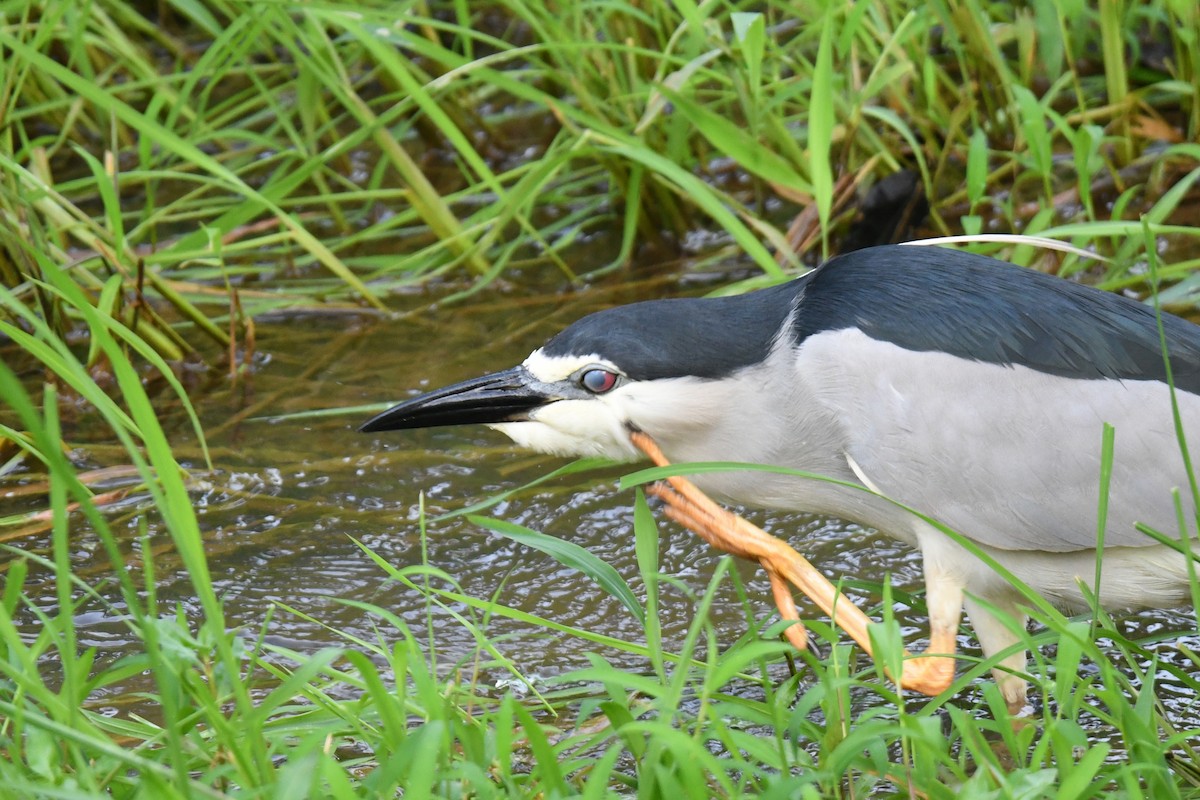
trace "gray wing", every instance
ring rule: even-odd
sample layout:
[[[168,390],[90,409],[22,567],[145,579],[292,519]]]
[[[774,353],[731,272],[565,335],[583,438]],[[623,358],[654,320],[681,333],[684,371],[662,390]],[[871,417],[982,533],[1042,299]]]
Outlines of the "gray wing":
[[[1137,521],[1178,538],[1172,490],[1182,489],[1187,519],[1194,519],[1193,504],[1176,436],[1168,388],[1158,380],[1075,379],[1014,365],[979,362],[936,351],[917,352],[867,336],[854,328],[813,335],[801,347],[802,370],[811,375],[819,401],[836,410],[845,427],[846,452],[881,492],[943,522],[973,540],[998,549],[1062,552],[1096,547],[1103,424],[1115,426],[1115,454],[1106,536],[1108,546],[1143,546],[1155,543],[1133,527]],[[1200,396],[1177,392],[1192,451],[1200,457]]]

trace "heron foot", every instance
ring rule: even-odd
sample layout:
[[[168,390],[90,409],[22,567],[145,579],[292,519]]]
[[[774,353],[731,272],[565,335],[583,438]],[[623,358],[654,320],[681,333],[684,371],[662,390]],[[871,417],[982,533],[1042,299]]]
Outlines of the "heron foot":
[[[930,697],[940,694],[950,687],[954,680],[956,663],[952,648],[949,652],[931,647],[922,653],[908,658],[903,663],[898,684],[900,688],[919,692]]]

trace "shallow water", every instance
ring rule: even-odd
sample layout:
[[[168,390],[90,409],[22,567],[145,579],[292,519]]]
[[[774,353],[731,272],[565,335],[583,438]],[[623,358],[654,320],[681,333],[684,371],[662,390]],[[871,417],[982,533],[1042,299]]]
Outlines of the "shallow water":
[[[473,657],[476,639],[450,612],[430,607],[422,595],[390,580],[359,544],[398,568],[422,564],[419,500],[424,495],[427,523],[424,559],[453,576],[463,592],[598,634],[640,643],[641,626],[621,604],[588,579],[542,554],[470,524],[465,518],[433,519],[545,475],[567,461],[521,452],[500,434],[481,428],[452,428],[367,435],[354,431],[370,412],[291,420],[282,415],[400,400],[415,392],[512,365],[564,325],[593,309],[642,297],[694,293],[704,287],[655,282],[570,295],[487,295],[453,308],[426,310],[430,297],[411,297],[412,314],[389,322],[375,317],[290,320],[258,326],[258,366],[235,385],[218,377],[192,395],[208,434],[215,470],[205,471],[177,408],[164,404],[163,421],[178,435],[194,476],[194,501],[202,522],[214,584],[225,603],[230,621],[273,644],[303,651],[348,644],[330,628],[372,641],[396,638],[393,629],[344,600],[373,603],[398,615],[423,640],[430,630],[442,668]],[[633,492],[617,490],[617,479],[631,468],[619,466],[563,477],[516,494],[485,513],[578,543],[617,569],[638,594],[641,590],[632,539]],[[922,589],[919,559],[900,543],[837,520],[754,512],[750,518],[789,541],[831,577],[878,583],[890,574],[894,584],[910,591]],[[661,619],[666,646],[678,647],[694,618],[693,598],[702,594],[720,557],[693,534],[661,520],[660,569],[687,589],[664,588]],[[597,646],[580,638],[547,633],[494,615],[486,633],[526,677],[548,676],[585,665]],[[99,648],[102,659],[114,659],[135,647],[116,614],[87,605],[77,619],[81,645]],[[198,614],[188,581],[163,534],[150,526],[157,570],[165,578],[161,598]],[[721,587],[710,619],[729,642],[747,631],[747,612],[728,579]],[[1190,610],[1150,612],[1128,617],[1121,624],[1145,633],[1196,628]],[[752,615],[761,621],[773,615],[768,582],[754,566],[738,562],[737,573],[748,586]],[[1196,698],[1167,686],[1159,692],[1183,728],[1200,724]],[[79,542],[75,560],[82,571],[102,572],[102,555],[85,535]],[[924,629],[926,618],[901,607],[897,616],[911,637]],[[648,667],[640,657],[599,649],[604,657],[631,670]],[[1180,644],[1195,648],[1200,642],[1187,638],[1158,645],[1165,658],[1181,657]],[[115,519],[135,541],[142,516],[129,513]],[[48,609],[55,601],[51,585],[34,592]],[[510,678],[498,668],[482,674],[484,684]],[[801,605],[801,616],[820,617],[814,609]],[[976,653],[972,640],[963,636],[964,649]],[[46,542],[30,541],[31,549],[46,549]]]

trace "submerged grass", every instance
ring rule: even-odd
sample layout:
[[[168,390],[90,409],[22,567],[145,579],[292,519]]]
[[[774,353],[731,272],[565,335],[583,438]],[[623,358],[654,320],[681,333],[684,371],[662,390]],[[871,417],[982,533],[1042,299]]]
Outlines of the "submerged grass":
[[[198,350],[245,357],[257,315],[292,310],[399,307],[394,293],[440,278],[466,291],[552,269],[564,282],[674,252],[696,257],[695,231],[718,231],[697,261],[738,258],[772,277],[854,241],[864,226],[906,237],[919,200],[929,205],[928,233],[1019,231],[1059,237],[1112,258],[1097,280],[1110,289],[1146,289],[1142,265],[1165,245],[1194,254],[1200,127],[1200,10],[1191,2],[878,3],[638,4],[414,3],[350,5],[222,0],[204,3],[0,2],[0,335],[36,363],[36,380],[0,362],[2,472],[43,469],[51,548],[44,557],[7,545],[0,624],[0,794],[23,797],[862,797],[1200,796],[1194,730],[1175,731],[1155,691],[1163,683],[1200,698],[1197,656],[1182,644],[1165,657],[1157,639],[1130,638],[1103,613],[1072,619],[1040,606],[1032,646],[1038,713],[1016,725],[978,662],[943,696],[919,703],[895,694],[873,666],[861,667],[828,625],[810,624],[828,654],[789,674],[777,624],[764,629],[728,561],[703,591],[658,574],[656,525],[639,494],[634,527],[640,582],[634,587],[586,552],[498,519],[478,522],[595,577],[641,625],[640,636],[620,641],[469,595],[436,566],[380,569],[459,621],[478,643],[470,657],[448,665],[438,655],[436,627],[414,630],[392,610],[354,601],[378,622],[379,637],[307,654],[269,644],[266,631],[230,630],[204,558],[204,541],[185,481],[145,384],[153,374],[194,417],[172,367]],[[80,397],[103,418],[149,497],[139,538],[117,533],[64,448],[59,399]],[[540,682],[528,677],[488,628],[498,615],[595,647],[592,667]],[[78,640],[73,614],[97,604],[125,626],[138,652],[109,664]],[[200,612],[191,616],[159,596],[149,518],[185,562]],[[704,614],[724,581],[733,581],[748,610],[748,633],[727,645]],[[664,643],[656,610],[666,583],[695,600],[696,620],[683,642]],[[1163,302],[1196,305],[1198,259],[1188,254],[1158,267]],[[900,172],[917,178],[895,215],[864,210],[867,189]],[[81,574],[71,544],[84,519],[110,562],[102,577]],[[137,679],[156,717],[100,710],[104,701]],[[900,657],[900,634],[885,585],[878,632],[887,659]],[[612,667],[604,651],[644,655],[644,674]],[[32,573],[53,575],[53,603],[29,591]],[[1070,256],[1049,265],[1066,275],[1096,266]],[[1032,248],[1013,248],[1012,261],[1047,264]],[[97,588],[114,581],[120,601]]]

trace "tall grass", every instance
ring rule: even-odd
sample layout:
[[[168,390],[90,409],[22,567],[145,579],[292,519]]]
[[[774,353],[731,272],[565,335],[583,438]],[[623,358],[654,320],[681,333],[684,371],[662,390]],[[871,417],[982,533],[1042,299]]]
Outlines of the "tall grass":
[[[694,230],[716,228],[726,239],[704,257],[747,259],[769,274],[839,248],[866,188],[901,169],[917,173],[931,212],[926,232],[1049,230],[1109,253],[1122,250],[1107,278],[1120,281],[1137,258],[1111,226],[1154,206],[1164,235],[1195,234],[1167,226],[1183,199],[1165,192],[1194,166],[1200,132],[1198,14],[1191,3],[1103,3],[1094,8],[1061,0],[1020,8],[1002,4],[829,4],[806,9],[774,2],[736,13],[715,2],[654,5],[400,3],[369,7],[241,1],[141,6],[101,1],[80,5],[13,0],[4,5],[0,42],[6,65],[0,83],[0,210],[4,216],[0,278],[28,304],[37,303],[35,251],[49,253],[98,298],[108,276],[120,276],[110,308],[171,359],[210,339],[226,349],[241,320],[270,310],[350,304],[381,309],[397,289],[441,275],[463,275],[478,285],[519,268],[553,269],[567,278],[632,262],[644,245],[660,255],[688,247]],[[580,244],[610,230],[620,233],[602,255]],[[821,225],[787,225],[805,207]]]
[[[1146,289],[1139,265],[1163,243],[1193,249],[1198,227],[1184,215],[1200,177],[1200,13],[1193,3],[869,3],[653,4],[399,3],[379,6],[214,0],[202,3],[0,2],[0,337],[38,365],[32,380],[0,362],[0,435],[15,447],[0,469],[40,475],[46,511],[2,518],[4,525],[50,525],[47,556],[8,546],[0,608],[0,791],[19,797],[740,796],[1195,796],[1194,731],[1174,732],[1154,695],[1162,680],[1200,694],[1194,653],[1161,660],[1155,642],[1128,638],[1106,618],[1068,619],[1043,608],[1034,635],[1039,714],[1015,727],[991,683],[952,704],[991,665],[973,664],[944,697],[911,705],[817,621],[810,626],[827,651],[790,675],[780,664],[788,649],[757,622],[731,645],[705,619],[719,583],[739,580],[726,561],[708,587],[690,587],[698,615],[685,641],[665,646],[656,618],[660,586],[654,522],[639,496],[634,527],[640,578],[633,588],[587,553],[499,520],[478,522],[594,576],[642,626],[637,639],[614,640],[467,594],[434,565],[380,569],[456,617],[479,645],[465,662],[439,663],[435,630],[414,631],[390,609],[356,604],[379,621],[379,637],[313,653],[287,652],[254,631],[230,630],[208,573],[188,486],[141,379],[150,370],[191,413],[172,365],[217,350],[236,361],[253,342],[253,317],[283,310],[400,308],[399,292],[438,279],[468,291],[550,270],[567,283],[666,253],[750,263],[772,278],[841,246],[853,231],[857,196],[900,169],[919,174],[933,232],[1020,230],[1065,238],[1113,257],[1099,281],[1111,289]],[[143,519],[160,518],[188,572],[202,613],[192,619],[160,598],[149,541],[113,530],[104,505],[64,453],[58,400],[67,393],[95,408],[128,458]],[[497,615],[646,659],[644,675],[617,669],[597,654],[591,667],[539,685],[488,634]],[[142,645],[134,655],[106,664],[76,636],[73,614],[99,607]],[[99,539],[120,601],[78,572],[71,540],[83,529]],[[1196,304],[1195,257],[1161,266],[1165,301]],[[100,713],[97,698],[136,682],[158,716]],[[26,592],[33,574],[53,576],[54,610]],[[526,697],[482,684],[487,671],[510,672]],[[1119,751],[1088,737],[1097,724],[1117,733]],[[900,641],[886,601],[879,640]],[[716,232],[700,253],[690,239],[696,231]],[[1054,267],[1067,274],[1085,267],[1071,256]],[[599,253],[587,240],[612,233]]]

